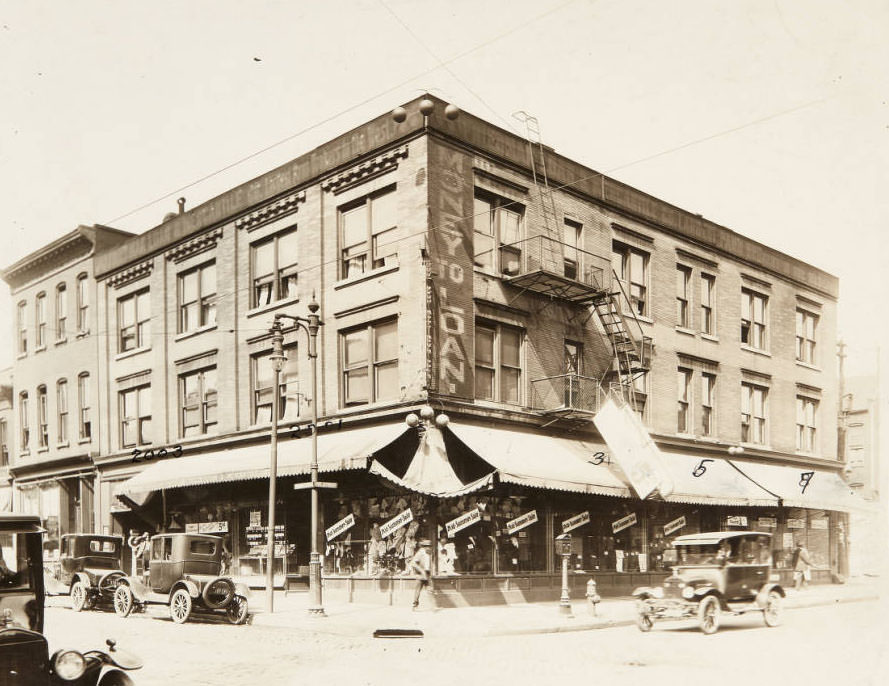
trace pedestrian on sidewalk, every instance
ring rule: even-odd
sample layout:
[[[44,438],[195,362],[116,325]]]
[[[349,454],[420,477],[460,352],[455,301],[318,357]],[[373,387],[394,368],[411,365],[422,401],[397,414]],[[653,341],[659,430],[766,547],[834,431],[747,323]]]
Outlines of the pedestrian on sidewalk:
[[[422,539],[419,543],[419,547],[411,559],[410,564],[410,568],[417,576],[417,580],[414,594],[412,607],[415,612],[419,606],[419,600],[422,589],[429,586],[431,575],[431,541],[428,539]]]
[[[810,569],[812,565],[810,556],[802,541],[798,541],[797,546],[793,553],[792,562],[794,572],[795,590],[800,590],[802,586],[808,586],[811,578],[811,574]]]

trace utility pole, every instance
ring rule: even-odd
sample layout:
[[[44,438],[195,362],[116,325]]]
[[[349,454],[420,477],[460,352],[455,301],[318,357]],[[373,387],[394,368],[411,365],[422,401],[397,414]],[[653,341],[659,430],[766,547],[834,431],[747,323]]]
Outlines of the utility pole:
[[[845,465],[846,461],[845,447],[846,439],[845,381],[844,370],[844,363],[846,356],[846,345],[840,338],[837,342],[838,372],[839,376],[838,383],[838,393],[839,397],[837,421],[837,454],[838,462]],[[844,513],[839,513],[841,527],[838,550],[837,571],[841,577],[847,577],[849,569],[848,564],[849,547],[848,542],[850,521],[848,515]]]

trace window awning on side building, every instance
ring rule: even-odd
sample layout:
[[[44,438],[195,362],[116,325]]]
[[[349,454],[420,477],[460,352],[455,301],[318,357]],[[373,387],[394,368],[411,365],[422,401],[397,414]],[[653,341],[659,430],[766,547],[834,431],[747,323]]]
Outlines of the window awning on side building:
[[[742,506],[764,506],[777,507],[778,498],[757,485],[736,469],[732,465],[727,459],[717,458],[707,458],[671,453],[664,453],[664,460],[673,480],[673,493],[664,499],[668,502]]]

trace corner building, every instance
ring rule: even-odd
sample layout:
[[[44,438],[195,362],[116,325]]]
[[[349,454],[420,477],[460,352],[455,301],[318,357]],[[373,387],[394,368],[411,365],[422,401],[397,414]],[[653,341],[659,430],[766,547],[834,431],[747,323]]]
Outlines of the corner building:
[[[445,103],[426,95],[433,108],[424,115],[418,99],[404,105],[406,117],[381,116],[256,179],[214,198],[96,256],[97,316],[106,335],[96,339],[101,418],[97,450],[96,526],[113,531],[186,530],[222,533],[232,554],[233,572],[263,584],[272,397],[280,398],[274,576],[279,586],[304,587],[311,544],[309,493],[292,487],[308,480],[312,450],[311,403],[317,403],[319,472],[337,488],[322,491],[318,548],[323,554],[325,594],[385,603],[410,590],[404,567],[422,537],[435,540],[436,591],[440,605],[559,597],[560,582],[554,537],[571,534],[571,584],[578,590],[592,575],[603,594],[618,594],[667,574],[670,537],[726,527],[770,531],[778,569],[789,580],[789,554],[797,540],[805,540],[817,564],[816,580],[828,581],[840,567],[847,513],[854,505],[836,456],[837,381],[833,372],[838,284],[836,277],[595,172],[464,112],[449,118]],[[313,298],[321,307],[317,389],[312,388],[306,333],[283,319],[286,362],[274,389],[271,326],[275,313],[304,317]],[[662,478],[641,494],[638,475],[620,456],[629,437],[656,445],[648,462]],[[616,424],[595,428],[609,397],[617,400]]]

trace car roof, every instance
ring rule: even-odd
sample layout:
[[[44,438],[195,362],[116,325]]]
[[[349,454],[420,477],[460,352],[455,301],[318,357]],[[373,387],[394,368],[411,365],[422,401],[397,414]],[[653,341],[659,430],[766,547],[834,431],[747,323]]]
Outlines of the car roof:
[[[122,537],[115,535],[84,533],[70,533],[68,534],[63,534],[61,538],[72,538],[76,537],[83,538],[107,540],[114,540],[119,542],[122,541]]]
[[[705,532],[680,536],[671,541],[675,545],[702,545],[719,543],[723,540],[746,536],[765,536],[770,537],[771,533],[754,531],[722,531],[720,532]]]
[[[186,537],[194,539],[210,539],[218,542],[221,538],[221,535],[186,532],[170,532],[168,533],[163,533],[152,536],[152,541],[156,538],[184,538]]]
[[[0,513],[0,531],[6,532],[25,533],[40,533],[46,531],[42,528],[40,519],[38,515],[25,514],[19,513]]]

